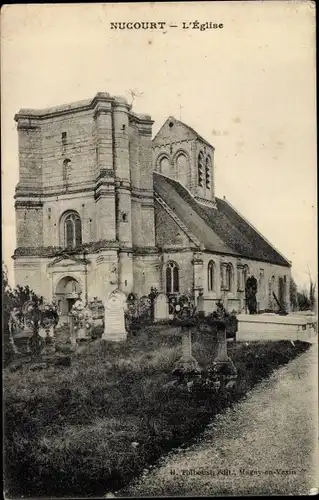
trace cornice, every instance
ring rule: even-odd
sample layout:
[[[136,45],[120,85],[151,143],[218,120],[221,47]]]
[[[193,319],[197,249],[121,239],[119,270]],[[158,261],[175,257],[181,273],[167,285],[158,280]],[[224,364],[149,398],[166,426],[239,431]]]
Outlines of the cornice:
[[[208,200],[204,198],[198,196],[194,196],[195,200],[200,204],[207,206],[211,208],[217,209],[217,206],[216,201]]]
[[[84,249],[88,254],[95,253],[99,253],[104,250],[108,250],[112,249],[125,253],[132,253],[135,255],[148,255],[159,254],[160,252],[159,247],[140,247],[134,246],[126,247],[121,245],[119,241],[114,241],[103,240],[84,244],[75,249],[71,250],[60,247],[19,247],[14,251],[13,259],[26,256],[31,257],[61,258],[66,256],[70,257],[74,260],[78,256],[82,257]]]
[[[155,141],[154,143],[155,138],[153,138],[152,143],[152,148],[153,150],[168,146],[185,143],[191,143],[195,142],[195,138],[191,138],[175,140],[167,142],[162,142],[158,144],[157,145]]]
[[[152,255],[159,254],[161,253],[158,247],[141,247],[133,246],[132,249],[132,253],[135,255]],[[129,251],[126,249],[124,249],[124,251]]]
[[[47,191],[46,193],[44,189],[37,191],[32,188],[28,189],[19,187],[16,191],[14,197],[17,201],[21,198],[48,198],[66,195],[70,198],[70,195],[74,195],[84,193],[91,193],[96,195],[94,196],[101,196],[101,188],[106,187],[112,188],[104,190],[107,194],[109,193],[114,194],[114,181],[112,176],[108,175],[99,177],[99,181],[95,184],[90,187],[84,187],[73,189],[69,187],[68,191],[65,190],[65,188],[54,191]],[[23,192],[22,189],[27,189]],[[109,180],[102,180],[107,179]]]
[[[128,116],[129,116],[129,122],[132,123],[132,122],[137,124],[140,125],[144,125],[142,124],[148,125],[148,126],[153,124],[154,122],[149,114],[138,114],[131,111]]]
[[[181,247],[173,246],[175,247],[169,246],[165,246],[161,247],[161,253],[165,254],[176,253],[186,253],[193,252],[199,249],[195,246],[187,246]]]
[[[88,111],[93,111],[98,113],[101,111],[107,112],[107,110],[117,106],[124,106],[128,112],[131,110],[131,106],[125,98],[116,96],[114,97],[106,92],[99,92],[91,99],[84,100],[59,106],[41,109],[20,109],[18,113],[14,116],[14,120],[19,123],[21,120],[30,119],[44,120],[70,114]],[[100,103],[101,105],[100,109],[96,109]],[[139,121],[143,122],[142,117]]]
[[[35,208],[42,208],[43,206],[43,202],[39,200],[17,200],[15,203],[15,209],[23,209],[28,208],[26,209]]]
[[[114,178],[115,174],[113,169],[101,168],[97,177],[96,178],[96,182],[103,178]]]
[[[56,257],[61,256],[66,254],[71,256],[83,255],[83,251],[85,250],[89,253],[97,253],[104,249],[119,249],[120,246],[118,241],[114,240],[110,241],[106,240],[99,240],[101,241],[92,242],[84,244],[76,248],[71,250],[60,247],[49,246],[47,247],[42,246],[40,247],[18,247],[15,251],[13,257],[15,259],[21,256],[40,257]]]
[[[130,191],[133,199],[141,199],[147,201],[153,202],[154,198],[153,195],[153,191],[148,191],[141,189],[129,187],[128,185],[124,186],[120,186],[120,181],[114,179],[114,171],[110,169],[103,169],[96,179],[96,183],[89,187],[84,187],[73,189],[69,186],[68,192],[62,188],[54,191],[36,190],[31,186],[29,190],[27,187],[17,187],[14,197],[17,201],[21,199],[21,203],[25,203],[23,198],[28,198],[43,199],[66,195],[74,195],[82,193],[95,193],[95,196],[100,196],[100,188],[108,186],[113,188],[105,191],[114,194],[114,185],[118,185],[118,190]]]

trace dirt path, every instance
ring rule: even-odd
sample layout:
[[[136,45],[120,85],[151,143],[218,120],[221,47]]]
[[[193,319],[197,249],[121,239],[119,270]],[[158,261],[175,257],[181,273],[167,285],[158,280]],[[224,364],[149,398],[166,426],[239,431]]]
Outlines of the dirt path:
[[[134,485],[124,494],[131,497],[160,496],[276,495],[281,494],[295,495],[309,494],[311,489],[319,486],[318,476],[316,479],[317,449],[316,445],[318,424],[317,417],[317,345],[312,345],[309,350],[275,372],[269,379],[262,382],[257,386],[234,408],[219,416],[208,428],[198,443],[186,449],[169,454],[157,468],[147,474]]]

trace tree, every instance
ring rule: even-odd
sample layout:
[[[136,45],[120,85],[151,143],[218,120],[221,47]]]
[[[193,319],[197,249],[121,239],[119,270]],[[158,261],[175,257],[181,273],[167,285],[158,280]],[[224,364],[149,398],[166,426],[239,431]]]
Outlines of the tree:
[[[294,277],[291,277],[290,282],[289,294],[290,298],[290,302],[292,311],[297,311],[298,309],[297,289],[297,286],[293,278]]]
[[[309,269],[308,267],[309,285],[309,302],[310,308],[313,312],[315,309],[315,303],[316,297],[315,299],[316,287],[316,283],[313,282],[311,274]]]
[[[3,319],[3,339],[7,338],[9,334],[9,320],[11,311],[15,308],[22,309],[25,303],[30,300],[36,301],[39,305],[43,303],[43,297],[38,297],[32,289],[27,285],[23,287],[19,285],[16,288],[12,289],[9,284],[8,279],[8,274],[6,265],[2,261],[2,297]]]
[[[305,311],[310,309],[310,301],[309,299],[307,290],[304,289],[303,291],[297,293],[298,309],[301,311]]]
[[[131,100],[130,105],[132,106],[136,98],[138,98],[142,96],[143,94],[143,92],[139,92],[135,89],[129,89],[128,92],[129,96],[130,94]]]
[[[297,286],[292,277],[290,283],[290,301],[293,312],[297,310],[303,311],[310,310],[314,311],[316,302],[316,283],[313,282],[311,274],[308,267],[309,287],[305,286],[300,290],[298,290]]]

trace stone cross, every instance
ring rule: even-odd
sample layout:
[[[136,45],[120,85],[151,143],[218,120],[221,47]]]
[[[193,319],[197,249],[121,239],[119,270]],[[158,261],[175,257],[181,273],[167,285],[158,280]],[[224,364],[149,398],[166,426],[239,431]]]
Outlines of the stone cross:
[[[230,357],[228,356],[227,351],[226,326],[224,320],[217,320],[217,352],[215,357],[213,361],[213,368],[215,375],[222,383],[223,387],[228,387],[227,384],[234,381],[237,376],[237,371]]]
[[[69,318],[70,332],[70,342],[72,346],[75,346],[76,344],[76,332],[74,326],[74,319],[73,315],[69,314]]]
[[[176,363],[173,372],[183,379],[186,375],[186,378],[190,376],[191,377],[196,376],[201,373],[201,369],[197,361],[192,354],[192,347],[191,328],[182,328],[182,355],[180,359]]]
[[[184,332],[182,336],[182,358],[187,359],[190,357],[192,357],[192,343],[191,332],[189,328],[189,331]]]
[[[183,107],[180,103],[179,108],[180,121],[182,118],[182,111]]]
[[[215,362],[227,362],[229,358],[228,359],[227,352],[227,345],[226,332],[226,328],[224,328],[218,327],[217,334],[216,343],[216,347],[217,353],[215,358]]]

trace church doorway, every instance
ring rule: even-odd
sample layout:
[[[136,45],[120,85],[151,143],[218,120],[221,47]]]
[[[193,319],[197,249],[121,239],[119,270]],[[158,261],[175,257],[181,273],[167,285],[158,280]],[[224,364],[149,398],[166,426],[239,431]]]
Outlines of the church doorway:
[[[79,283],[74,277],[66,276],[59,281],[56,288],[56,297],[58,304],[60,315],[60,320],[62,324],[68,321],[68,315],[71,310],[74,303],[80,297],[81,293],[81,288]]]

